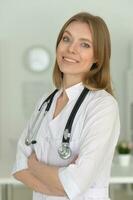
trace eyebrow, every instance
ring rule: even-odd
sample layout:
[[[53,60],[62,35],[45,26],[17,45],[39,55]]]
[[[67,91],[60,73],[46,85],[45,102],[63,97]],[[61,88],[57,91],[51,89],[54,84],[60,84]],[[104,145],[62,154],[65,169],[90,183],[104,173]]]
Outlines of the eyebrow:
[[[86,41],[92,44],[93,42],[87,38],[80,38],[81,41]],[[66,33],[70,35],[71,36],[73,35],[67,30],[65,30],[63,34]]]

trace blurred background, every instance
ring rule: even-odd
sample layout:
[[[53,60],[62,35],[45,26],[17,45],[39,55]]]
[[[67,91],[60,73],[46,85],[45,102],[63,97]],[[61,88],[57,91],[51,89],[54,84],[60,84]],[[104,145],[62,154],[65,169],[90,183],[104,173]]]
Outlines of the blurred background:
[[[52,76],[51,77],[55,58],[55,49],[56,39],[62,26],[67,19],[76,13],[82,11],[86,11],[102,17],[107,24],[110,31],[112,45],[111,68],[112,79],[114,87],[115,95],[119,104],[121,123],[121,133],[120,140],[123,139],[132,142],[133,138],[133,88],[132,84],[133,78],[133,14],[133,0],[99,0],[101,1],[93,0],[66,0],[51,0],[47,1],[41,0],[36,1],[30,0],[25,0],[21,1],[15,0],[0,0],[0,166],[1,192],[1,199],[13,200],[20,199],[20,193],[22,192],[26,199],[31,199],[31,191],[30,191],[22,186],[14,186],[14,191],[9,188],[5,189],[5,185],[2,181],[9,176],[15,158],[16,146],[17,141],[31,114],[37,101],[44,95],[47,95],[53,89]],[[112,184],[112,199],[123,200],[133,199],[132,181],[127,185],[128,181],[121,184]],[[47,64],[48,68],[38,72],[35,67],[34,58],[42,61],[39,61],[43,66],[43,59],[38,56],[45,56],[45,51],[48,53]],[[30,54],[30,49],[36,49],[37,53]],[[124,168],[124,173],[129,172],[128,167]],[[130,176],[133,181],[133,175],[131,172]],[[30,64],[34,65],[32,70]],[[130,167],[132,167],[132,163],[130,163]],[[122,195],[121,191],[125,192]]]

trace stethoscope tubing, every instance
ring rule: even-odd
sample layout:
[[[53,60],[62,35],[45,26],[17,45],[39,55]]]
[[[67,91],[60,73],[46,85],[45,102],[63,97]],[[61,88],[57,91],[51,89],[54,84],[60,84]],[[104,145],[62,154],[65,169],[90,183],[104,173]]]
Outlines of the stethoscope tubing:
[[[65,127],[63,134],[62,142],[60,148],[59,146],[58,152],[61,158],[63,159],[67,159],[71,156],[72,152],[69,146],[70,146],[71,131],[73,122],[78,111],[87,94],[89,90],[88,88],[84,88],[81,93],[74,106],[71,112]],[[45,99],[39,108],[38,111],[37,115],[36,115],[34,120],[30,128],[30,123],[28,127],[28,132],[27,136],[25,140],[25,144],[28,145],[34,144],[33,145],[37,143],[37,137],[38,131],[45,116],[49,110],[53,101],[53,99],[58,90],[57,88],[52,94],[47,97],[47,99]],[[46,108],[44,108],[45,103],[47,103]]]
[[[38,141],[36,141],[37,133],[39,129],[43,119],[50,108],[51,105],[54,97],[58,90],[57,88],[56,90],[45,99],[39,108],[37,112],[37,116],[36,114],[34,121],[32,123],[31,128],[29,123],[28,128],[28,132],[27,136],[25,140],[25,144],[28,145],[34,144]],[[46,103],[47,103],[45,110],[44,108],[45,102]],[[44,109],[44,112],[42,112],[43,110]],[[42,118],[41,116],[42,114]],[[39,119],[40,117],[40,121]]]
[[[72,127],[73,122],[78,111],[81,105],[87,94],[89,90],[86,88],[84,88],[77,101],[73,108],[66,124],[64,132],[65,130],[68,131],[69,135],[70,135]],[[70,139],[70,137],[69,137],[66,139],[63,134],[63,138],[62,142],[65,143],[69,143]]]

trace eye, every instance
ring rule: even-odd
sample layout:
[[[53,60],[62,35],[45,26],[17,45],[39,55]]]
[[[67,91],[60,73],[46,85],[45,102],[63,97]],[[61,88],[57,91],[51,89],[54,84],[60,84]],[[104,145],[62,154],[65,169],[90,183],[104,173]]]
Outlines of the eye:
[[[91,47],[90,44],[84,42],[80,44],[82,45],[81,46],[86,48],[90,48]]]
[[[69,42],[70,40],[71,39],[67,36],[63,36],[62,39],[64,42]]]

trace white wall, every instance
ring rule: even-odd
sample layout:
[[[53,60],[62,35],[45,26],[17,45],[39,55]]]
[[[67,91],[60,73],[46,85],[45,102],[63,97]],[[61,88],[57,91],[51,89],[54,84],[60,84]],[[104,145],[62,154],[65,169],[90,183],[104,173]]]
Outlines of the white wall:
[[[51,0],[47,1],[41,0],[36,1],[30,0],[25,0],[21,1],[15,0],[0,0],[0,111],[0,142],[1,140],[0,161],[9,155],[8,162],[11,163],[14,156],[13,141],[11,139],[18,138],[26,122],[26,118],[24,114],[23,99],[23,93],[22,86],[24,82],[44,83],[44,92],[47,81],[52,87],[50,76],[54,59],[54,53],[56,38],[61,27],[66,20],[72,15],[80,11],[86,11],[103,17],[108,25],[111,34],[112,42],[112,47],[111,70],[118,100],[120,107],[120,111],[122,128],[121,130],[122,134],[126,134],[126,110],[125,79],[126,81],[125,73],[128,68],[133,67],[130,63],[133,58],[129,57],[130,53],[129,51],[131,42],[133,45],[133,27],[132,23],[133,19],[133,0],[99,0],[101,1],[95,0]],[[23,62],[24,51],[32,45],[44,45],[51,53],[51,69],[45,73],[38,75],[32,73],[27,70]],[[32,106],[33,102],[31,102]]]

